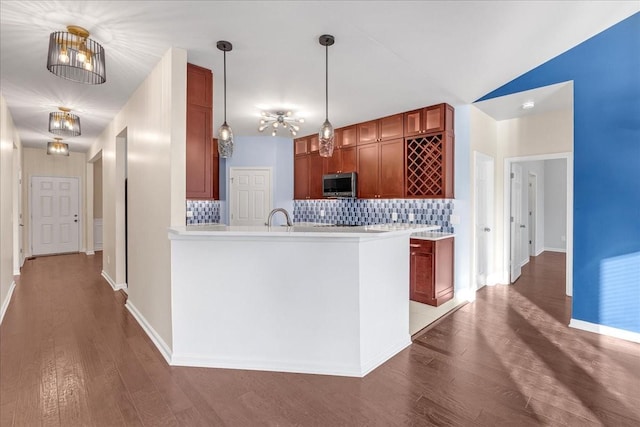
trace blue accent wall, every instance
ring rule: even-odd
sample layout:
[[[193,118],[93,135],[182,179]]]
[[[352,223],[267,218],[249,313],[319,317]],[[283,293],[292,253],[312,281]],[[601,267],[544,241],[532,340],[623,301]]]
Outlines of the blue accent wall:
[[[572,317],[575,319],[640,333],[640,12],[497,89],[480,99],[485,100],[561,82],[574,80],[574,261],[573,272],[574,288]]]
[[[234,152],[231,158],[221,159],[220,168],[220,198],[221,202],[220,213],[220,221],[229,224],[229,209],[228,202],[230,167],[271,167],[273,172],[272,179],[272,187],[273,207],[283,207],[293,214],[293,142],[291,138],[264,136],[254,137],[235,137],[234,142]],[[283,221],[280,215],[275,218],[274,224],[278,224]]]

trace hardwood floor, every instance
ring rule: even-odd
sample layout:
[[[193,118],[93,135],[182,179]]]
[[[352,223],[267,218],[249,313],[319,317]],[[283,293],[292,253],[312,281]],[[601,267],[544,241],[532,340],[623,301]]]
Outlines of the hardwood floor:
[[[583,425],[636,426],[640,424],[640,345],[568,328],[571,299],[564,297],[564,254],[542,253],[523,268],[523,276],[512,286],[498,286],[479,290],[476,302],[465,305],[417,337],[410,347],[362,379],[298,374],[197,368],[169,367],[125,307],[126,293],[113,291],[100,275],[100,256],[70,255],[37,258],[26,263],[0,330],[0,426],[73,425],[215,426],[296,425],[312,426],[473,425]]]

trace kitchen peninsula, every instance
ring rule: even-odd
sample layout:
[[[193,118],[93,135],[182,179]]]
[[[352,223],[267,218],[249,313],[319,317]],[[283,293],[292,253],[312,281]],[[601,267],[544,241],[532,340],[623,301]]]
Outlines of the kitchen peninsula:
[[[173,227],[169,231],[171,246],[173,348],[171,365],[211,367],[325,374],[362,377],[409,345],[409,238],[411,233],[439,229],[431,225],[386,224],[354,227],[301,226],[285,227],[248,227],[217,225]]]

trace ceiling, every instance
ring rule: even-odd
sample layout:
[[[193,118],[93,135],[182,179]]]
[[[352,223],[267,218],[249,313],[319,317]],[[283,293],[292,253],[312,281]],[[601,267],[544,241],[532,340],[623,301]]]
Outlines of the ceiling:
[[[325,116],[325,53],[317,38],[323,34],[333,34],[337,42],[329,48],[329,120],[337,127],[437,103],[468,104],[496,88],[639,11],[640,3],[633,1],[511,1],[409,1],[278,1],[0,1],[0,87],[24,146],[43,147],[53,137],[47,130],[48,113],[63,105],[82,118],[82,136],[68,139],[71,151],[86,151],[170,47],[186,49],[189,62],[214,70],[214,128],[220,127],[222,115],[222,52],[216,49],[217,40],[229,40],[234,48],[227,55],[227,118],[236,136],[262,135],[257,131],[260,109],[293,111],[306,119],[299,133],[305,135],[317,132]],[[78,25],[90,30],[92,39],[102,44],[106,51],[107,83],[95,86],[70,82],[50,74],[46,68],[46,54],[50,32],[65,30],[66,25]]]

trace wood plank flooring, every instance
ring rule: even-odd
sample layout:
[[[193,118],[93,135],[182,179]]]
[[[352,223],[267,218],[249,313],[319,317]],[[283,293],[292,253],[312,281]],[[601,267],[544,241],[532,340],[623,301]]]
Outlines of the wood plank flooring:
[[[564,296],[564,254],[542,253],[523,268],[523,276],[512,286],[498,286],[479,290],[476,302],[467,304],[418,336],[410,347],[362,379],[313,375],[215,369],[169,367],[125,307],[126,293],[113,291],[100,275],[100,256],[78,254],[36,258],[26,263],[0,330],[0,426],[257,426],[261,425],[342,426],[450,425],[455,426],[490,426],[499,425],[640,426],[640,345],[568,328],[571,300]]]

